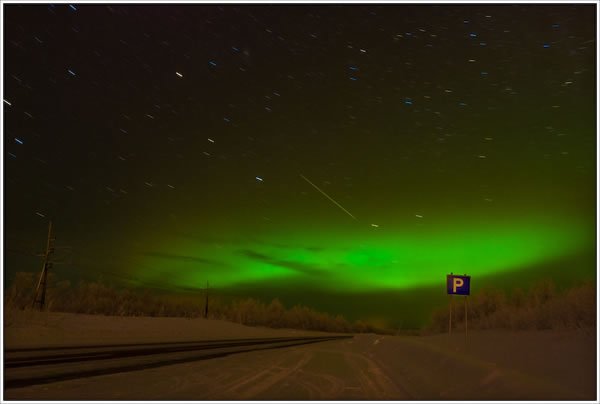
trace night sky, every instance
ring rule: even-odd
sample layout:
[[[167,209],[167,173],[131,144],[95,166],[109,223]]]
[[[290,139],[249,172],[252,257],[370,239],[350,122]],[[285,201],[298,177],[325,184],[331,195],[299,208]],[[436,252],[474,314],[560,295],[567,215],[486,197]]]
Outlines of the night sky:
[[[52,219],[59,248],[54,273],[60,279],[101,279],[115,284],[175,292],[203,289],[207,281],[222,294],[283,301],[387,323],[417,324],[432,306],[445,300],[445,275],[450,272],[471,274],[473,292],[485,285],[520,287],[545,276],[566,283],[595,277],[596,165],[596,5],[262,5],[38,5],[4,5],[3,150],[5,284],[19,271],[38,272],[48,224]]]

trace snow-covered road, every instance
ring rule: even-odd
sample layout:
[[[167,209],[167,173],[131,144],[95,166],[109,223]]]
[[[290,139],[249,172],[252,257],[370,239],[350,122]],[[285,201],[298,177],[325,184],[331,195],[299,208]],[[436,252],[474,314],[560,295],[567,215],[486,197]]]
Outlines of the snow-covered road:
[[[360,333],[352,338],[262,350],[245,350],[233,347],[228,354],[193,361],[165,362],[155,366],[122,369],[116,373],[92,375],[20,387],[6,383],[3,398],[7,400],[168,400],[519,400],[596,400],[597,365],[597,343],[595,330],[547,331],[524,331],[516,332],[493,330],[469,332],[469,340],[461,334],[424,336],[386,336]],[[315,336],[327,336],[327,333],[305,333],[301,331],[244,327],[236,324],[209,320],[112,318],[63,314],[26,322],[15,322],[5,329],[5,348],[12,349],[40,346],[40,341],[69,344],[81,341],[89,344],[112,337],[111,343],[123,342],[156,343],[160,341],[175,341],[233,339]],[[5,370],[5,382],[16,376],[10,372],[21,369],[10,365]],[[128,334],[119,335],[114,329],[126,329]],[[141,338],[152,330],[152,338]],[[120,362],[118,357],[105,360]],[[57,365],[69,367],[69,362]]]

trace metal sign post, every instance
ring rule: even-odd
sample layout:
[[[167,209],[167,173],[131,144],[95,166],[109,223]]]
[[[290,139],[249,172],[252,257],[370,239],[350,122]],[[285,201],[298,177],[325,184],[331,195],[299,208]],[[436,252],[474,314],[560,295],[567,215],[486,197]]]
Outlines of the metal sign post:
[[[450,295],[451,302],[450,304],[449,327],[449,334],[451,334],[452,322],[453,300],[453,295],[465,295],[464,307],[465,305],[465,339],[467,338],[468,328],[468,318],[467,299],[470,294],[470,276],[465,275],[464,276],[451,274],[447,276],[447,294]]]
[[[468,331],[468,312],[467,308],[468,304],[468,296],[465,296],[465,340],[466,342]]]
[[[449,335],[451,335],[452,325],[452,319],[453,303],[453,299],[451,295],[450,297],[449,314]]]

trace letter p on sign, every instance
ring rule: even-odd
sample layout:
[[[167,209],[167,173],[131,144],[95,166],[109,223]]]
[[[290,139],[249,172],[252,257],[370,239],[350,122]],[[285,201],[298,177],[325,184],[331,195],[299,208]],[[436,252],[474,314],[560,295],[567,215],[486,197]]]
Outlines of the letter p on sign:
[[[466,295],[470,295],[470,276],[451,275],[447,275],[447,294]]]
[[[455,278],[457,277],[453,278],[453,293],[457,293],[457,288],[461,288],[464,284],[464,281],[460,278]]]

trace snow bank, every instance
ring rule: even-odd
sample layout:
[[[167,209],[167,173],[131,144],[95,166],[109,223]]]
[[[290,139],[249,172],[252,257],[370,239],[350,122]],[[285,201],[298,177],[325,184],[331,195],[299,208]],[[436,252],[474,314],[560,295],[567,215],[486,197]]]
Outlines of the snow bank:
[[[49,346],[74,346],[81,345],[143,343],[223,339],[282,337],[304,335],[322,335],[327,333],[282,329],[273,329],[257,327],[250,327],[226,321],[197,318],[139,317],[126,317],[65,313],[9,310],[4,311],[4,347],[15,348]]]

